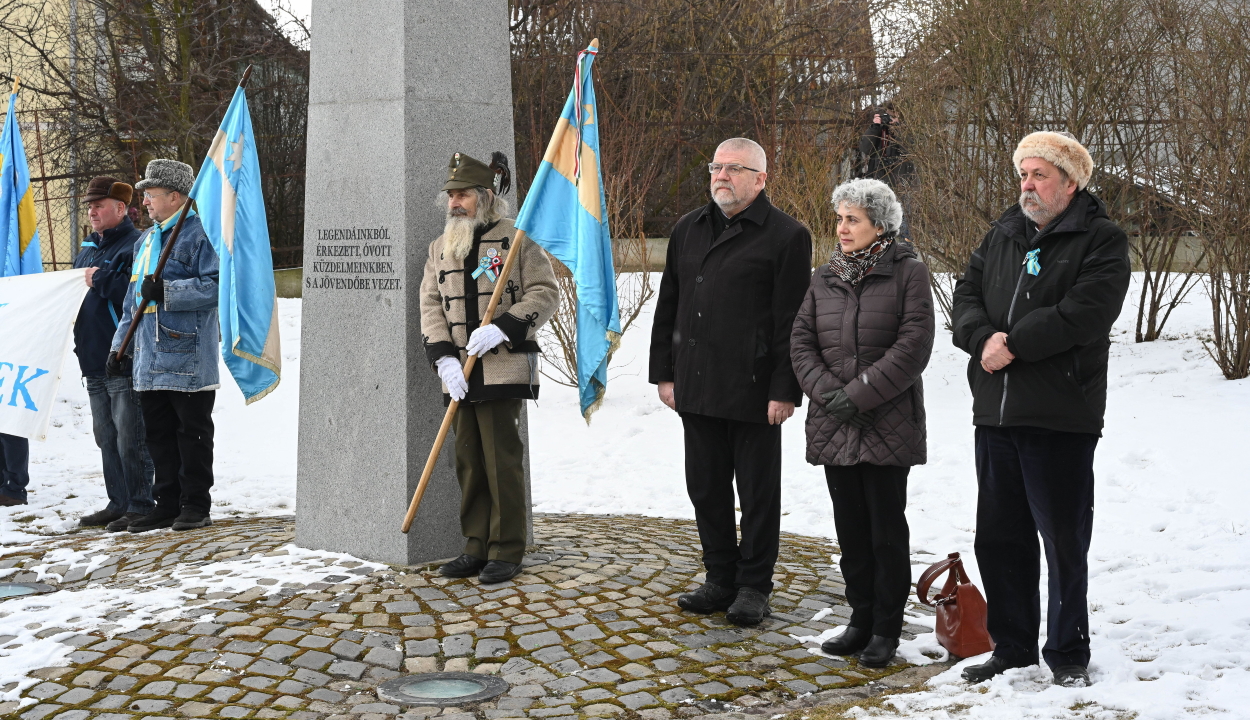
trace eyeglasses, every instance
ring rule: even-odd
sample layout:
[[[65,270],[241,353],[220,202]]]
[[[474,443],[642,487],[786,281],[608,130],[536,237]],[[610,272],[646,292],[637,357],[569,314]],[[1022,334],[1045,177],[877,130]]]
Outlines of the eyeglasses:
[[[143,193],[143,197],[148,200],[155,199],[153,198],[171,194],[172,191],[168,192],[153,194],[146,191]]]
[[[758,170],[738,164],[713,163],[708,164],[709,173],[714,176],[719,173],[722,169],[727,171],[732,176],[737,176],[741,175],[743,171],[762,172]]]

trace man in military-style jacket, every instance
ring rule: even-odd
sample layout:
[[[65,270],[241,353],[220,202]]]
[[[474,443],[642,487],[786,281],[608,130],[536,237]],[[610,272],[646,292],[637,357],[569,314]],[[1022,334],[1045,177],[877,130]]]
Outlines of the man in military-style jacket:
[[[511,182],[505,155],[494,152],[490,166],[458,152],[452,158],[444,191],[448,200],[445,230],[430,246],[421,289],[421,325],[427,357],[442,379],[446,402],[460,401],[453,423],[457,474],[462,493],[461,523],[466,542],[464,554],[441,567],[442,574],[451,578],[478,575],[481,583],[500,583],[519,574],[527,536],[523,458],[524,448],[518,428],[523,401],[538,398],[539,384],[537,330],[556,312],[558,291],[551,262],[539,246],[527,239],[514,246],[515,230],[503,197]],[[483,317],[497,282],[505,287],[493,318],[484,323]],[[509,252],[520,252],[508,277],[499,277]],[[470,354],[480,356],[467,381],[463,376],[463,363]]]

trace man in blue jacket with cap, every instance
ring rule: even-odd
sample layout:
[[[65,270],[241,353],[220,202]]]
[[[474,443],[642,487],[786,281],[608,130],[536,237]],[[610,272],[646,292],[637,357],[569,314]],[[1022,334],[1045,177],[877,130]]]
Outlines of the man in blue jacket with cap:
[[[108,350],[121,315],[126,291],[130,282],[135,242],[140,234],[127,214],[134,188],[112,177],[102,176],[90,180],[84,198],[93,231],[82,243],[74,262],[74,268],[86,268],[85,282],[91,288],[85,297],[74,327],[75,350],[90,399],[95,440],[101,451],[104,478],[109,504],[102,510],[83,516],[79,523],[81,527],[104,526],[111,532],[126,530],[133,521],[151,513],[154,506],[152,498],[153,466],[146,447],[144,422],[131,376],[108,377],[106,371]]]

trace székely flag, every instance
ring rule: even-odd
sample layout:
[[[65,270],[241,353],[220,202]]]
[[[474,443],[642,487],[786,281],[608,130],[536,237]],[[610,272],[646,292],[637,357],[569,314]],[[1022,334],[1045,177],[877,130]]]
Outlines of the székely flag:
[[[573,87],[515,224],[567,268],[575,279],[577,296],[576,329],[576,351],[580,409],[587,422],[602,401],[606,388],[608,363],[618,344],[621,332],[613,261],[599,151],[598,118],[591,68],[597,49],[597,39],[578,55]]]
[[[259,162],[244,88],[240,86],[236,91],[192,189],[202,225],[220,260],[219,289],[219,311],[224,362],[249,404],[263,397],[276,388],[280,380],[281,365],[278,313],[266,213],[263,200]]]
[[[16,83],[10,98],[3,131],[0,135],[0,277],[38,273],[43,271],[39,236],[27,157],[16,117]]]

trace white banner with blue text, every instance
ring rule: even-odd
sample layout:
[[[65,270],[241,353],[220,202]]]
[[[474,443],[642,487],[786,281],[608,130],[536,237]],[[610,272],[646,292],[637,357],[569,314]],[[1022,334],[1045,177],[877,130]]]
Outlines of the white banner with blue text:
[[[45,441],[50,417],[64,362],[71,347],[73,327],[83,299],[89,289],[84,280],[85,268],[0,278],[0,433]]]

